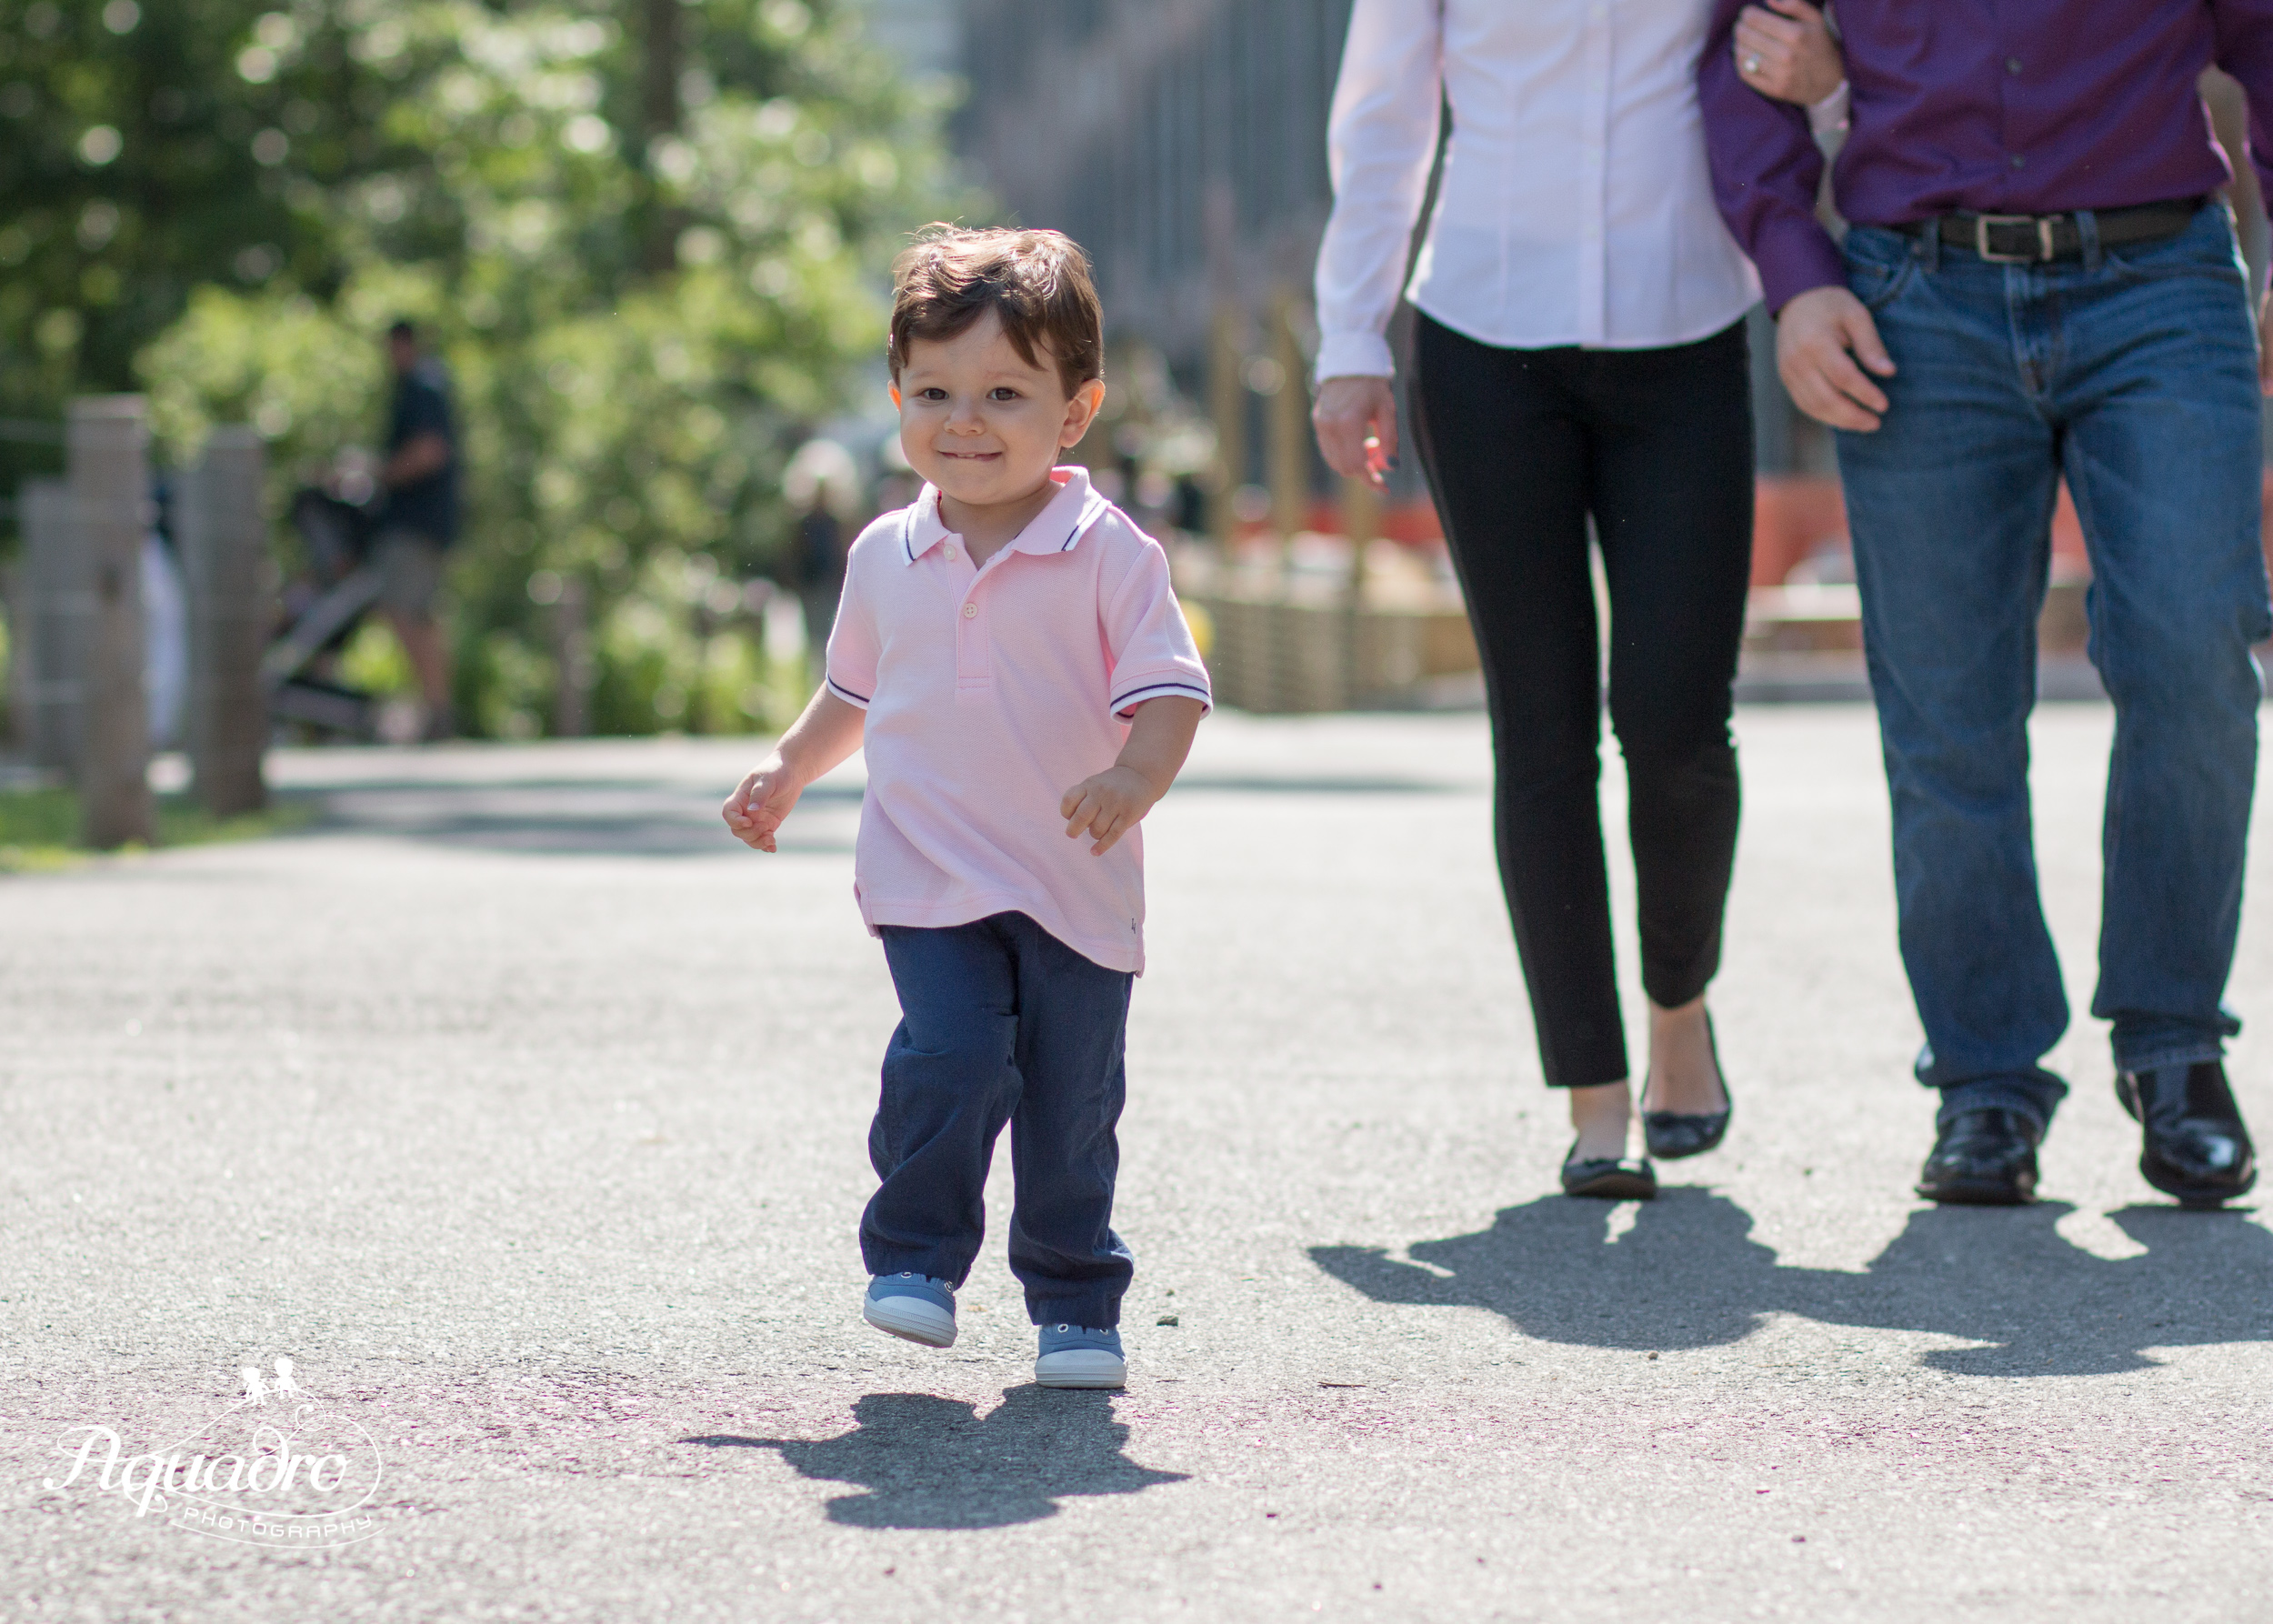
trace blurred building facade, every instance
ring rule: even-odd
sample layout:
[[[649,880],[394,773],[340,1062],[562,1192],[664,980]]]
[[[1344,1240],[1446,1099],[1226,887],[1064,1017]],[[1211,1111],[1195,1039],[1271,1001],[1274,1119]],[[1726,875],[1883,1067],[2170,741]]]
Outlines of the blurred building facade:
[[[1205,356],[1213,306],[1222,298],[1259,313],[1280,288],[1307,289],[1312,258],[1331,203],[1325,148],[1326,120],[1351,0],[1058,0],[1041,7],[1017,0],[963,0],[963,63],[969,93],[957,123],[958,146],[978,178],[1019,221],[1063,228],[1094,256],[1108,312],[1116,327],[1145,336],[1182,369]]]

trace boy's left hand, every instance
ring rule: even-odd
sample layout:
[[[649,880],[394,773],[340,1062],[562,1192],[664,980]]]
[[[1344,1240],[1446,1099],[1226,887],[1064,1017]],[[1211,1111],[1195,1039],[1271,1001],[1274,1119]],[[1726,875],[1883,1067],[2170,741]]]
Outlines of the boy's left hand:
[[[1061,800],[1060,815],[1067,819],[1066,833],[1070,839],[1086,834],[1093,838],[1092,855],[1102,855],[1138,823],[1163,794],[1134,768],[1117,764],[1070,787]]]

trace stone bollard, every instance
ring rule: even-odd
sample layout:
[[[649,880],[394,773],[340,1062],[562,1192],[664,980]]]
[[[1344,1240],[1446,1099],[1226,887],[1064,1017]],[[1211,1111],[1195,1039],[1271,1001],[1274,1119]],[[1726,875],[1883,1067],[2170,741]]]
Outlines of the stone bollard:
[[[195,796],[217,817],[257,811],[266,803],[262,760],[268,736],[267,703],[259,668],[274,617],[265,578],[268,537],[264,510],[265,446],[255,430],[242,426],[215,428],[197,464],[181,476],[175,505],[175,529],[190,599],[191,682],[186,733]]]
[[[81,797],[82,838],[90,848],[106,849],[155,838],[155,807],[147,781],[149,738],[144,677],[145,626],[141,587],[142,547],[151,520],[146,405],[140,396],[81,398],[71,403],[66,426],[66,468],[79,546],[84,555],[93,597],[85,647],[84,729],[75,774]]]
[[[61,478],[26,480],[19,488],[20,527],[24,550],[19,585],[22,610],[15,627],[25,645],[17,667],[23,687],[19,701],[25,747],[35,764],[75,777],[84,728],[85,664],[93,606],[87,553],[80,542],[70,488]]]

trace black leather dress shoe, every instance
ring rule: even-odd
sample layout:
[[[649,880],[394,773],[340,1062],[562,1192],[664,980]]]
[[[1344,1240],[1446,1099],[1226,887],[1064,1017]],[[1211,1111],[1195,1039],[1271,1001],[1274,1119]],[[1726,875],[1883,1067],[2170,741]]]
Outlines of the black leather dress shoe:
[[[1926,1161],[1916,1188],[1919,1196],[1945,1204],[2020,1205],[2034,1199],[2038,1179],[2036,1148],[2043,1131],[2029,1117],[2005,1108],[1984,1108],[1959,1112],[1939,1129],[1937,1143]]]
[[[2248,1192],[2256,1179],[2253,1147],[2219,1062],[2208,1061],[2118,1075],[2118,1099],[2144,1129],[2140,1170],[2147,1182],[2188,1207],[2211,1208]]]
[[[1709,1014],[1707,1018],[1707,1038],[1724,1099],[1724,1108],[1717,1112],[1697,1114],[1644,1110],[1642,1116],[1647,1149],[1651,1158],[1672,1160],[1696,1156],[1715,1149],[1725,1137],[1733,1112],[1733,1098],[1719,1060]],[[1646,1098],[1649,1088],[1646,1078],[1643,1093]]]
[[[1561,1181],[1565,1195],[1616,1200],[1651,1199],[1657,1192],[1657,1182],[1649,1160],[1617,1158],[1576,1158],[1577,1141],[1561,1168]]]

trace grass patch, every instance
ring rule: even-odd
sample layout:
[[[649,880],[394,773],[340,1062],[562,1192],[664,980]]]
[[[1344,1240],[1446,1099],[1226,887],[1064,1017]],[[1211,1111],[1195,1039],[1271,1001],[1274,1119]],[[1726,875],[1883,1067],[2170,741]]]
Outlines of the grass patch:
[[[80,845],[80,803],[74,789],[45,787],[0,792],[0,873],[42,872],[68,867],[94,855]],[[307,827],[316,819],[319,809],[311,802],[297,799],[275,802],[262,811],[223,818],[215,817],[185,795],[161,795],[156,799],[156,846],[167,847],[264,837]]]

